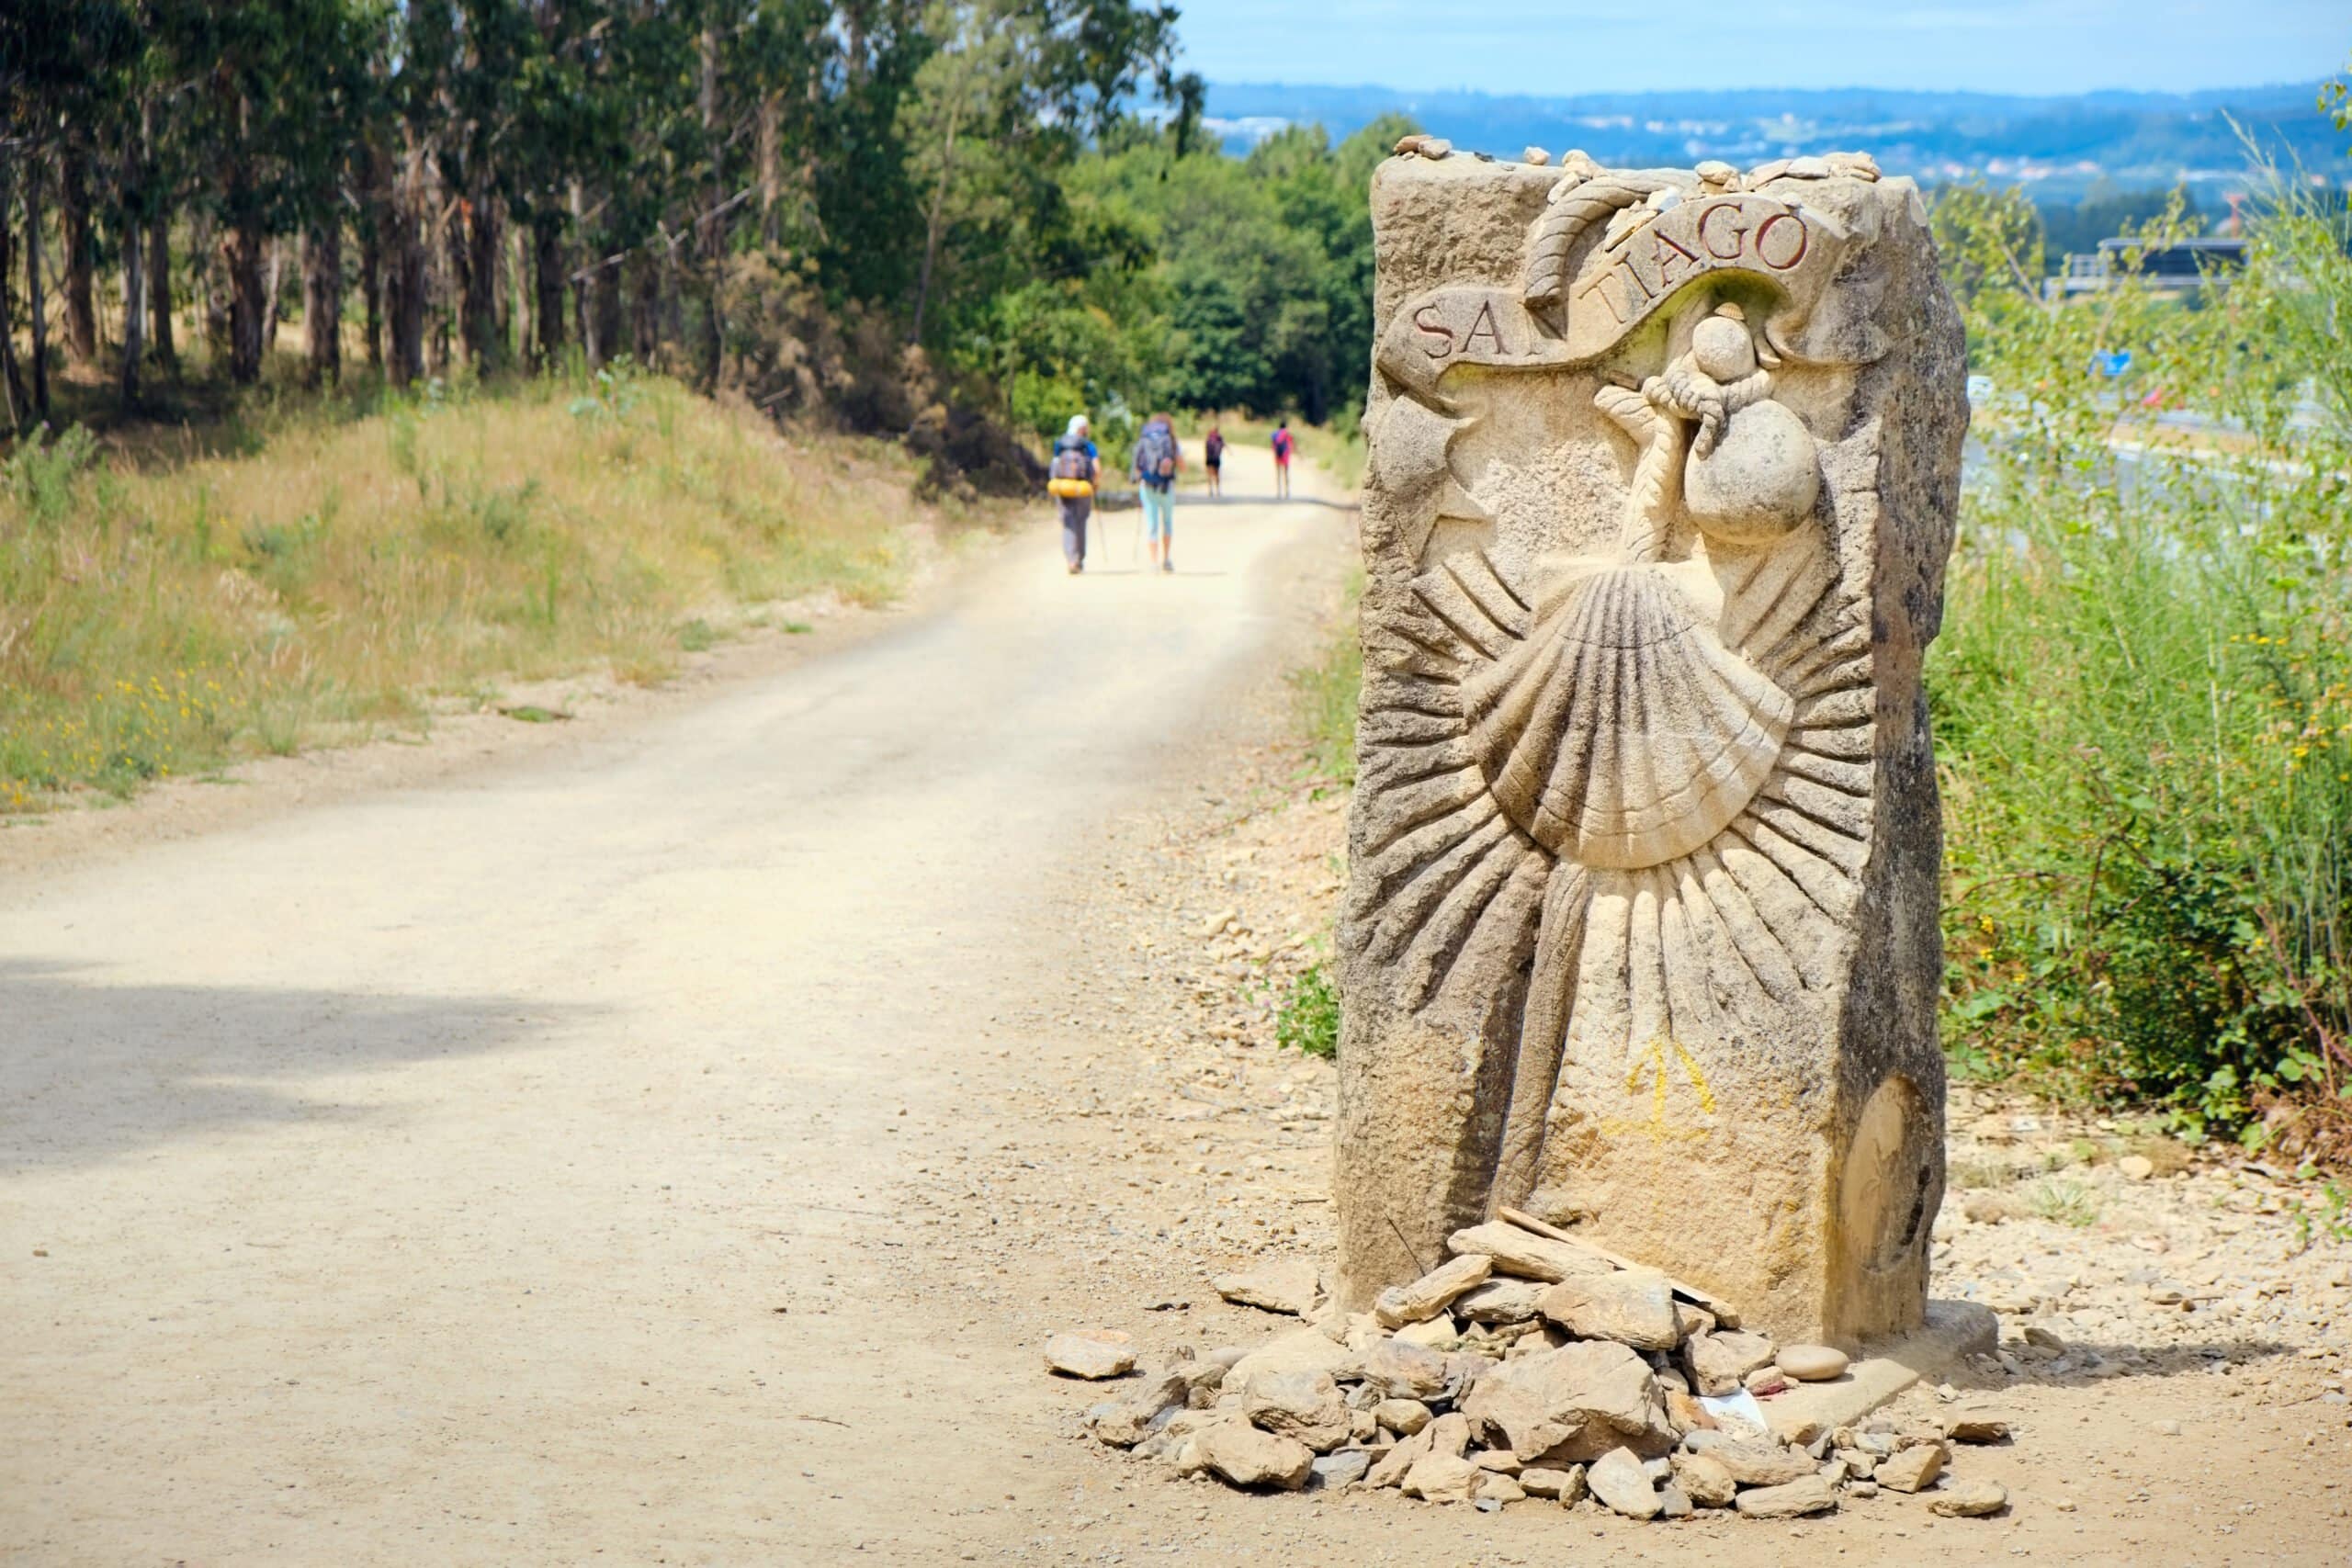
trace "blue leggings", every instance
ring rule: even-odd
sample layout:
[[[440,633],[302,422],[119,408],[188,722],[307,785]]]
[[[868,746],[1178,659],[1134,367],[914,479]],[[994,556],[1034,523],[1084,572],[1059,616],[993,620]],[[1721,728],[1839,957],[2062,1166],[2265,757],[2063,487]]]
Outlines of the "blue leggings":
[[[1138,486],[1148,538],[1172,543],[1173,509],[1172,489],[1161,489],[1147,483]]]

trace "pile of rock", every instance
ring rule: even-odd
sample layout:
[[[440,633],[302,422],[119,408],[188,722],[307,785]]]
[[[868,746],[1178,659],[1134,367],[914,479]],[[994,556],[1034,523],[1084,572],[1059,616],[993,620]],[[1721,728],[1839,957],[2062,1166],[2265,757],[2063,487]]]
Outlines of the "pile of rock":
[[[1920,1494],[1945,1481],[1952,1443],[2005,1439],[2005,1424],[1978,1415],[1930,1429],[1878,1416],[1830,1430],[1806,1421],[1776,1435],[1758,1402],[1799,1382],[1844,1376],[1847,1358],[1828,1346],[1780,1346],[1741,1328],[1729,1304],[1506,1210],[1507,1217],[1454,1233],[1448,1263],[1379,1297],[1371,1314],[1334,1314],[1254,1349],[1179,1350],[1125,1400],[1095,1406],[1088,1421],[1096,1438],[1187,1474],[1208,1473],[1242,1488],[1395,1488],[1409,1497],[1495,1509],[1530,1498],[1560,1506],[1602,1506],[1634,1518],[1680,1517],[1706,1506],[1769,1519],[1820,1513],[1883,1490]],[[1064,1336],[1047,1349],[1054,1368],[1081,1377],[1135,1364],[1121,1335],[1112,1346]],[[1929,1499],[1936,1513],[1973,1517],[2000,1511],[2007,1499],[1996,1484],[1945,1485]],[[1231,1298],[1308,1312],[1296,1289],[1272,1293],[1262,1280],[1219,1281]]]

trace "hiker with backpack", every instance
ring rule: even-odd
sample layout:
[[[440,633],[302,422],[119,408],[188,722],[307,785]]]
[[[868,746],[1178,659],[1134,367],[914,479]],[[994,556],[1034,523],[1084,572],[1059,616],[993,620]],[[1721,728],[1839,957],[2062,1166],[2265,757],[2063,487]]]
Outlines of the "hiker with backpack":
[[[1158,412],[1148,419],[1138,434],[1131,468],[1137,489],[1151,559],[1162,572],[1172,573],[1173,485],[1182,461],[1181,449],[1169,415]]]
[[[1277,499],[1288,499],[1290,495],[1290,465],[1295,447],[1295,441],[1284,417],[1271,438],[1274,458]]]
[[[1064,436],[1055,441],[1049,472],[1048,489],[1058,503],[1067,570],[1071,576],[1083,572],[1088,526],[1095,487],[1100,476],[1099,453],[1091,437],[1091,425],[1085,414],[1072,415]]]
[[[1204,457],[1206,473],[1208,493],[1212,498],[1222,499],[1221,467],[1226,442],[1218,427],[1212,423],[1206,434],[1204,445]]]

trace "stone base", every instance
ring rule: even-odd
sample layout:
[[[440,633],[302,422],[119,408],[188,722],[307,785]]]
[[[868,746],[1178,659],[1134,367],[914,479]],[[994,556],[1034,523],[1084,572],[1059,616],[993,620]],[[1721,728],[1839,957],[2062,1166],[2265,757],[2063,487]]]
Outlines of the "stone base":
[[[1845,1375],[1830,1382],[1793,1384],[1787,1392],[1759,1403],[1772,1431],[1786,1439],[1808,1422],[1830,1428],[1856,1423],[1923,1379],[1940,1373],[1967,1355],[1993,1350],[1997,1341],[1997,1321],[1993,1312],[1980,1303],[1954,1301],[1929,1301],[1924,1327],[1881,1347],[1876,1353],[1853,1360]]]

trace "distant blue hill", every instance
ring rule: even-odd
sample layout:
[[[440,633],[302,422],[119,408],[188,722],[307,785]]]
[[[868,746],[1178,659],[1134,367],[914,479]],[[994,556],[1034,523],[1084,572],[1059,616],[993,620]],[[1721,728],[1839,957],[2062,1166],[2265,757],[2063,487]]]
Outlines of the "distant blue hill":
[[[1464,149],[1513,157],[1531,143],[1558,153],[1577,147],[1604,163],[1633,165],[1681,164],[1710,157],[1737,164],[1836,150],[1869,150],[1887,170],[1934,183],[1981,174],[2000,184],[2020,183],[2043,198],[2069,197],[2103,176],[2124,186],[2186,183],[2210,196],[2245,186],[2249,157],[2233,119],[2271,156],[2340,186],[2352,183],[2347,138],[2316,110],[2317,82],[2172,95],[2112,91],[2056,97],[1866,89],[1652,92],[1550,97],[1495,96],[1477,92],[1219,83],[1207,88],[1209,128],[1236,153],[1288,124],[1321,124],[1336,141],[1385,112],[1402,112]]]

